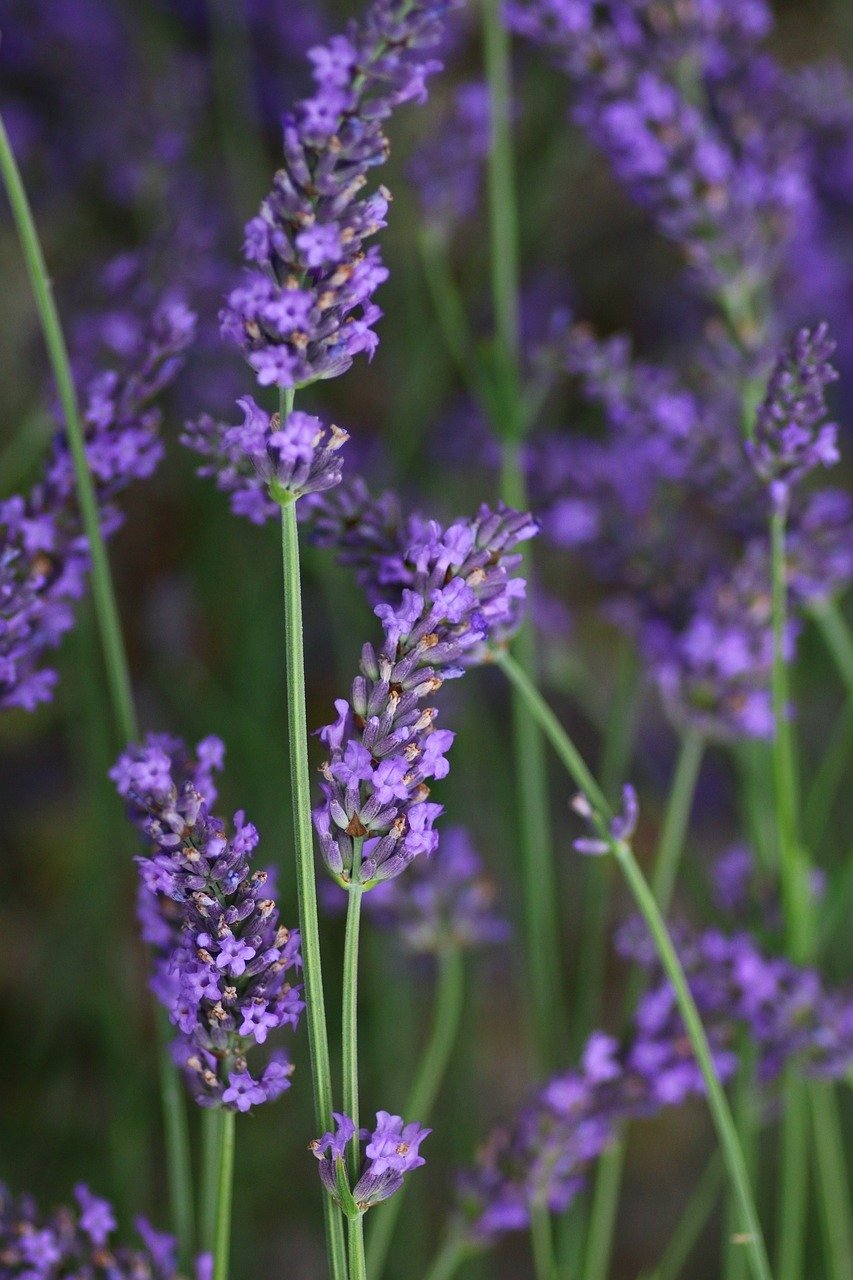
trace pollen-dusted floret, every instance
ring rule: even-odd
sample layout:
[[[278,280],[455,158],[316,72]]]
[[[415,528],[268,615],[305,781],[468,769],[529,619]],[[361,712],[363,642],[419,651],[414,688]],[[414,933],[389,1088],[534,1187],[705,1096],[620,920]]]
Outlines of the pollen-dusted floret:
[[[280,925],[269,872],[250,869],[250,856],[259,842],[258,832],[241,811],[234,815],[232,835],[228,836],[224,822],[210,813],[216,795],[211,773],[221,767],[225,747],[213,736],[199,743],[194,759],[179,740],[150,734],[143,745],[128,747],[110,773],[132,819],[152,845],[149,855],[137,859],[140,871],[140,915],[144,938],[154,946],[156,959],[152,988],[179,1032],[172,1055],[188,1076],[197,1102],[206,1107],[222,1105],[240,1111],[275,1098],[288,1088],[292,1068],[283,1050],[274,1048],[259,1076],[249,1073],[246,1057],[280,1027],[296,1027],[302,1010],[301,987],[290,980],[301,967],[300,934]]]

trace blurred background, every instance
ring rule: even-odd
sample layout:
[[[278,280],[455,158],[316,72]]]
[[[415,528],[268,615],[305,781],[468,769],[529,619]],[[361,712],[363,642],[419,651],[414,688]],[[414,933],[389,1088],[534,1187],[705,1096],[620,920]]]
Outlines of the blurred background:
[[[217,310],[241,273],[242,226],[268,189],[280,147],[279,115],[309,84],[306,49],[343,26],[354,6],[334,0],[6,0],[0,11],[0,106],[26,179],[73,352],[93,366],[146,299],[139,283],[182,287],[199,315],[199,338],[165,405],[166,463],[121,499],[126,520],[110,546],[143,725],[194,740],[216,732],[228,745],[221,807],[244,808],[262,832],[261,856],[281,869],[282,920],[295,922],[276,531],[238,521],[177,439],[184,421],[203,412],[233,420],[237,395],[258,393],[249,369],[218,337]],[[0,726],[0,1179],[48,1204],[65,1200],[78,1179],[114,1198],[124,1226],[139,1211],[167,1224],[151,1007],[134,919],[135,839],[105,774],[117,752],[89,599],[58,653],[57,697],[34,713],[5,712]],[[482,75],[476,15],[461,13],[448,42],[448,72],[434,80],[428,105],[402,109],[392,122],[393,157],[382,177],[395,195],[382,251],[391,274],[378,299],[386,314],[377,355],[332,384],[312,386],[299,403],[352,433],[351,457],[375,488],[394,486],[407,503],[444,518],[497,498],[496,458],[477,410],[465,396],[434,316],[424,258],[422,182],[456,87]],[[605,334],[626,329],[646,356],[688,347],[708,318],[675,257],[568,119],[566,82],[539,51],[518,44],[516,117],[526,329],[536,336],[561,304]],[[449,1201],[455,1170],[468,1163],[491,1122],[514,1107],[535,1083],[526,1051],[524,968],[517,940],[471,957],[464,1030],[435,1119],[426,1168],[413,1181],[389,1275],[395,1280],[421,1273]],[[304,1148],[313,1134],[304,1030],[295,1048],[298,1070],[286,1097],[239,1125],[233,1275],[321,1275],[322,1244],[316,1171]],[[458,734],[450,777],[440,785],[448,822],[465,824],[487,864],[504,911],[519,923],[507,692],[496,672],[477,671],[454,687],[442,715]],[[589,760],[600,763],[600,737],[617,689],[623,642],[597,611],[598,583],[571,558],[542,548],[536,554],[549,610],[542,655],[552,696]],[[0,227],[0,497],[24,489],[36,478],[52,431],[50,376],[17,242],[5,202]],[[699,1102],[632,1130],[625,1197],[620,1208],[613,1279],[630,1278],[657,1257],[713,1142]],[[401,1108],[422,1043],[430,997],[430,962],[409,960],[391,936],[367,929],[363,1002],[363,1109]],[[352,577],[314,547],[305,552],[309,726],[323,725],[355,672],[361,644],[377,630]],[[738,833],[739,817],[730,758],[712,749],[703,771],[678,909],[707,919],[710,862]],[[772,49],[787,64],[853,53],[853,13],[845,0],[777,3]],[[447,231],[456,276],[475,326],[489,327],[487,240],[480,166],[462,151],[459,164],[471,180],[463,215]],[[653,849],[676,742],[652,690],[643,697],[631,773],[642,794],[641,856]],[[576,980],[585,862],[572,852],[566,785],[556,772],[551,790],[558,845],[566,988]],[[798,676],[805,761],[818,760],[839,695],[819,640],[806,629]],[[846,268],[806,306],[802,319],[841,318],[837,412],[853,401],[853,243],[848,235]],[[466,1268],[465,1277],[527,1275],[527,1242],[513,1239]],[[343,928],[335,917],[323,924],[334,1056]],[[830,866],[849,849],[850,799],[842,787],[821,857]],[[548,427],[573,431],[586,412],[558,385],[541,415]],[[615,1024],[625,974],[612,958],[603,1014]],[[850,971],[843,928],[824,965],[828,982]],[[719,1274],[713,1248],[697,1251],[685,1275],[700,1280]],[[616,893],[614,920],[628,911]]]

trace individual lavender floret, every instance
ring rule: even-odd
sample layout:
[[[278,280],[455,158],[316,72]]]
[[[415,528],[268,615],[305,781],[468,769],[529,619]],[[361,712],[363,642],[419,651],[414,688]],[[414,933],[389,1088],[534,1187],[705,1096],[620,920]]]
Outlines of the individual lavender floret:
[[[612,842],[630,841],[635,831],[639,817],[639,803],[635,788],[630,784],[624,784],[622,792],[622,806],[620,812],[614,815],[608,823],[610,841],[599,836],[578,838],[573,841],[573,848],[582,854],[598,856],[606,854],[612,850]],[[596,830],[591,804],[585,795],[579,794],[573,798],[572,808]]]
[[[45,655],[74,624],[73,603],[83,595],[90,560],[77,506],[73,463],[66,436],[58,432],[42,480],[26,495],[15,495],[0,503],[0,709],[18,706],[29,710],[50,699],[57,673],[42,666]],[[87,457],[94,479],[104,533],[112,534],[122,521],[115,499],[133,480],[149,478],[163,455],[159,437],[160,413],[152,402],[176,375],[194,332],[194,317],[180,298],[168,296],[156,307],[151,318],[125,351],[123,366],[92,378],[81,401]]]
[[[339,484],[342,477],[342,461],[339,451],[348,438],[346,432],[332,425],[328,432],[318,417],[298,411],[290,411],[283,423],[279,414],[268,415],[250,396],[237,401],[244,414],[244,423],[236,427],[215,422],[208,414],[187,426],[181,442],[211,461],[197,470],[200,476],[214,476],[219,489],[229,494],[232,511],[258,524],[278,514],[281,505],[311,493],[323,492]]]
[[[376,247],[365,252],[364,241],[384,226],[390,195],[385,188],[363,197],[369,170],[387,160],[389,144],[382,124],[400,103],[426,99],[426,78],[442,65],[428,55],[442,36],[443,20],[457,0],[373,0],[361,24],[351,24],[348,33],[309,50],[317,90],[284,116],[284,161],[269,195],[246,229],[245,256],[253,265],[244,284],[233,291],[222,314],[223,333],[241,345],[261,384],[294,387],[341,374],[360,351],[372,355],[378,341],[373,326],[381,314],[371,298],[387,275]]]
[[[215,796],[210,773],[221,765],[224,748],[216,737],[202,740],[193,759],[179,740],[150,734],[144,745],[132,746],[120,756],[110,775],[127,804],[129,816],[151,843],[151,854],[137,859],[144,891],[142,919],[146,936],[160,950],[152,986],[180,1034],[172,1049],[177,1062],[187,1072],[196,1102],[207,1107],[222,1105],[240,1111],[275,1098],[288,1088],[292,1067],[282,1050],[273,1050],[261,1075],[251,1075],[246,1055],[282,1026],[296,1027],[303,1005],[300,986],[293,986],[287,976],[301,966],[299,933],[278,925],[278,908],[269,894],[267,871],[250,871],[250,856],[258,842],[258,832],[241,811],[234,815],[234,834],[228,837],[223,821],[210,813]],[[151,927],[159,910],[160,926]]]
[[[7,1188],[0,1183],[0,1275],[27,1280],[57,1280],[61,1277],[81,1277],[107,1276],[112,1280],[177,1280],[176,1243],[172,1237],[156,1231],[141,1217],[134,1224],[143,1243],[141,1248],[116,1243],[112,1237],[117,1223],[110,1202],[94,1195],[83,1183],[75,1187],[76,1208],[64,1207],[49,1214],[42,1213],[31,1196],[12,1197]]]
[[[356,1185],[350,1189],[346,1169],[346,1150],[356,1133],[354,1122],[346,1115],[333,1113],[336,1125],[335,1133],[326,1133],[309,1145],[319,1162],[319,1172],[325,1188],[349,1217],[358,1217],[375,1205],[389,1198],[402,1186],[405,1175],[426,1162],[419,1152],[420,1145],[433,1130],[423,1128],[416,1122],[405,1123],[401,1117],[380,1110],[376,1116],[376,1127],[372,1132],[366,1129],[359,1130],[359,1136],[366,1144],[362,1169]]]
[[[754,436],[745,446],[759,477],[768,484],[775,504],[786,507],[792,484],[819,466],[831,466],[839,460],[836,424],[825,422],[827,411],[824,388],[839,376],[828,360],[836,347],[824,323],[813,331],[804,328],[778,356],[768,382],[766,397],[757,411]]]
[[[435,851],[428,857],[417,859],[404,880],[394,879],[380,883],[365,899],[364,909],[379,926],[398,932],[407,948],[416,953],[428,952],[439,953],[450,948],[472,948],[505,941],[510,931],[508,923],[495,910],[495,886],[486,875],[482,860],[472,843],[469,833],[462,827],[444,828]]]
[[[386,637],[378,652],[368,643],[362,651],[361,674],[353,683],[350,702],[337,700],[338,719],[319,733],[330,755],[322,767],[324,802],[313,814],[322,852],[331,873],[345,886],[353,877],[355,859],[360,860],[359,878],[362,884],[393,878],[418,855],[434,851],[437,839],[432,827],[442,808],[428,801],[430,779],[445,777],[449,767],[445,756],[454,738],[451,732],[434,728],[435,708],[422,705],[442,684],[488,656],[490,647],[505,640],[519,622],[525,582],[511,575],[521,558],[512,548],[536,531],[532,518],[501,506],[495,513],[483,506],[475,519],[461,520],[445,528],[431,521],[420,540],[408,549],[405,561],[411,584],[402,590],[402,603],[375,606]]]

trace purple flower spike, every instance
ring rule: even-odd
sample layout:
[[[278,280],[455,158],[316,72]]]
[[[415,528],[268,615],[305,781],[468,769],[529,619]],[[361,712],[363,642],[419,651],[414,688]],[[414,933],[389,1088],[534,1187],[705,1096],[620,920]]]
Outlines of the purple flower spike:
[[[348,1216],[359,1216],[375,1205],[387,1199],[401,1187],[405,1174],[426,1163],[419,1151],[420,1145],[432,1131],[422,1128],[417,1122],[405,1123],[401,1117],[379,1110],[374,1131],[361,1130],[359,1136],[366,1141],[363,1166],[359,1178],[347,1198],[341,1198],[339,1176],[345,1176],[344,1165],[347,1147],[356,1134],[354,1122],[344,1114],[334,1113],[336,1132],[326,1134],[309,1145],[320,1163],[319,1170],[324,1186]]]
[[[180,741],[150,734],[144,745],[128,748],[110,773],[134,823],[151,843],[150,855],[138,858],[140,873],[139,913],[144,937],[155,948],[156,962],[151,987],[180,1033],[172,1047],[175,1060],[187,1073],[197,1103],[209,1107],[221,1105],[242,1112],[275,1098],[288,1088],[292,1068],[282,1050],[274,1050],[258,1079],[249,1072],[246,1055],[284,1026],[296,1027],[303,1007],[301,988],[287,980],[301,965],[299,933],[279,925],[276,903],[269,895],[268,872],[250,870],[250,856],[259,841],[257,832],[240,811],[234,816],[234,832],[229,838],[223,821],[209,813],[216,797],[211,770],[221,768],[224,749],[219,739],[208,738],[198,745],[194,760]]]
[[[96,1196],[83,1184],[76,1185],[74,1194],[79,1209],[65,1207],[44,1215],[30,1196],[12,1197],[5,1186],[0,1183],[0,1275],[30,1280],[53,1280],[57,1277],[109,1275],[110,1280],[179,1280],[176,1258],[176,1243],[172,1237],[156,1231],[142,1218],[135,1225],[144,1247],[129,1247],[112,1239],[117,1223],[110,1203]]]
[[[373,0],[361,24],[309,51],[316,87],[314,95],[300,102],[284,118],[284,157],[272,190],[246,229],[245,256],[252,265],[243,283],[231,293],[221,317],[223,333],[241,345],[262,386],[296,387],[344,373],[359,352],[372,356],[378,341],[373,327],[381,314],[371,297],[388,275],[376,247],[365,251],[364,242],[383,227],[391,194],[384,188],[364,196],[370,170],[386,161],[390,147],[382,124],[399,104],[426,99],[426,79],[442,65],[428,55],[442,36],[443,20],[458,0]]]
[[[501,642],[518,624],[525,583],[510,574],[521,558],[512,549],[536,530],[531,517],[501,507],[495,513],[483,506],[474,520],[460,521],[445,529],[430,521],[400,562],[409,585],[396,594],[396,604],[385,603],[375,606],[386,636],[380,650],[368,644],[362,649],[361,674],[353,683],[350,702],[337,701],[338,719],[319,733],[330,754],[322,767],[325,802],[313,815],[324,859],[333,875],[344,885],[353,877],[355,841],[360,841],[359,881],[365,885],[393,878],[418,856],[434,852],[438,839],[432,827],[442,808],[428,801],[430,780],[446,776],[453,733],[435,727],[436,710],[423,704],[448,679],[462,674],[466,666],[485,660],[491,646]]]
[[[219,489],[229,494],[232,511],[258,524],[276,515],[281,504],[298,499],[306,494],[323,492],[339,484],[342,477],[342,460],[339,451],[348,438],[347,432],[333,426],[328,431],[317,417],[297,411],[291,412],[282,424],[279,414],[267,415],[250,396],[237,401],[244,413],[244,423],[238,427],[217,423],[207,415],[186,426],[182,442],[209,460],[197,473],[202,476],[214,476]]]

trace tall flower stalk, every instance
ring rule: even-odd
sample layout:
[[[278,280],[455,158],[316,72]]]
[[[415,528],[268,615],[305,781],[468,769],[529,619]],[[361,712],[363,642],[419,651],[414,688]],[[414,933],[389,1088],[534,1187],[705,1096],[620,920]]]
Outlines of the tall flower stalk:
[[[116,731],[124,743],[138,738],[137,718],[127,657],[94,483],[87,459],[85,437],[67,347],[35,221],[4,123],[0,118],[0,170],[16,226],[58,394],[72,458],[81,518],[90,556],[92,588]],[[189,1260],[194,1236],[194,1214],[188,1128],[185,1108],[176,1069],[168,1053],[168,1025],[161,1011],[157,1010],[160,1090],[163,1111],[172,1217],[184,1265]]]
[[[606,798],[574,745],[541,695],[508,653],[498,659],[499,665],[523,696],[530,710],[581,793],[585,809],[597,834],[596,843],[613,855],[651,935],[664,972],[674,988],[677,1004],[705,1084],[709,1106],[733,1193],[737,1198],[745,1235],[745,1246],[755,1280],[771,1280],[770,1266],[738,1136],[725,1094],[715,1069],[706,1034],[661,912],[636,860],[627,839],[622,837]]]

